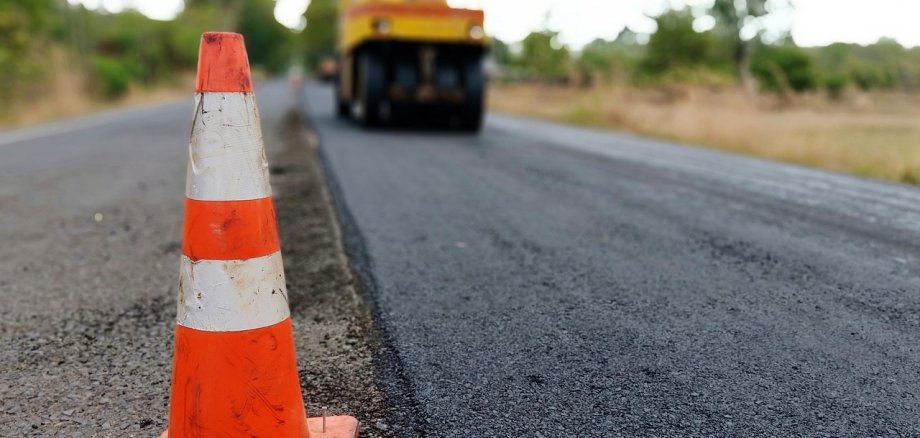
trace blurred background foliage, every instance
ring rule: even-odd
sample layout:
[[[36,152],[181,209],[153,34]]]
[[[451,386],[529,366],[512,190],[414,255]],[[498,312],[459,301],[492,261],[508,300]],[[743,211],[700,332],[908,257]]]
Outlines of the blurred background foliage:
[[[492,39],[490,58],[493,74],[500,80],[589,86],[598,83],[616,81],[641,86],[659,87],[679,84],[718,87],[741,85],[751,93],[775,93],[782,96],[819,92],[836,99],[850,90],[917,90],[920,86],[920,48],[907,49],[890,39],[866,46],[839,43],[817,48],[798,48],[788,36],[766,38],[761,28],[742,38],[744,28],[769,13],[766,0],[717,0],[708,8],[670,10],[654,18],[658,31],[650,35],[639,35],[626,28],[615,40],[597,40],[576,51],[562,44],[556,31],[538,28],[517,43]],[[174,84],[195,69],[199,35],[206,30],[239,31],[245,35],[253,66],[270,74],[282,72],[294,63],[304,63],[308,70],[316,67],[323,59],[334,56],[338,6],[337,0],[312,0],[305,14],[306,27],[299,34],[281,25],[273,18],[274,0],[186,0],[185,10],[173,21],[155,21],[131,10],[113,14],[69,4],[66,0],[0,0],[0,80],[6,85],[0,88],[4,111],[15,110],[16,104],[48,93],[61,71],[81,78],[77,81],[88,94],[100,100],[119,98],[135,88],[149,88]],[[709,28],[700,32],[698,22],[708,16]]]
[[[120,98],[132,88],[150,88],[173,85],[194,70],[197,60],[199,39],[202,32],[215,30],[238,31],[245,35],[253,66],[269,73],[281,72],[290,64],[296,34],[277,22],[273,17],[274,0],[186,0],[185,8],[174,21],[152,20],[130,9],[117,13],[89,10],[80,5],[71,5],[65,0],[0,0],[0,79],[6,86],[0,88],[0,98],[7,104],[2,111],[15,111],[17,104],[46,95],[65,74],[67,84],[77,83],[88,94],[102,100]]]
[[[742,38],[745,23],[751,23],[770,13],[764,0],[718,0],[707,10],[680,9],[667,11],[656,17],[657,31],[650,35],[638,35],[627,28],[614,40],[596,39],[576,53],[557,43],[557,34],[546,29],[534,31],[521,42],[492,41],[492,60],[502,80],[576,84],[588,86],[600,82],[620,81],[639,86],[657,87],[679,85],[717,87],[741,85],[752,94],[759,92],[787,96],[804,93],[824,93],[832,99],[838,98],[848,90],[885,90],[920,91],[920,48],[906,48],[893,40],[883,39],[872,45],[837,43],[824,47],[797,47],[786,31],[767,40],[762,29],[754,29],[754,35]],[[707,30],[699,31],[696,25],[706,15],[714,25]]]
[[[305,20],[306,26],[299,41],[302,45],[306,62],[308,67],[317,67],[324,57],[334,57],[335,53],[338,18],[338,0],[311,0],[305,13]]]

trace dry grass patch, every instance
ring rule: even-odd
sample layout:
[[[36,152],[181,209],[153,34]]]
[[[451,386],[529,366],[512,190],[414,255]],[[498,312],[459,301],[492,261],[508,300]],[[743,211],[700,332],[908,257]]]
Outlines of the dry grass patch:
[[[716,90],[685,88],[649,90],[617,85],[581,89],[569,87],[551,87],[526,84],[522,85],[501,85],[491,88],[491,109],[589,126],[607,128],[682,142],[702,145],[734,152],[886,180],[920,184],[920,95],[898,94],[854,94],[839,102],[811,96],[785,101],[773,98],[762,98],[756,103],[738,89]]]
[[[8,103],[7,107],[0,109],[0,128],[12,127],[76,116],[106,109],[156,102],[166,101],[184,96],[191,98],[194,87],[194,72],[181,73],[173,83],[152,88],[146,88],[135,85],[130,88],[125,95],[114,100],[102,100],[89,89],[88,79],[76,65],[76,61],[61,49],[55,47],[49,53],[45,72],[36,79],[37,83],[32,85],[30,90],[20,101]]]

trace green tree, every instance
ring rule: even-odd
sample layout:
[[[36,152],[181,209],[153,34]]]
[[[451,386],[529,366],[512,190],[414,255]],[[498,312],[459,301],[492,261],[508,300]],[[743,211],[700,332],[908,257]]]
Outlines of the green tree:
[[[774,10],[788,6],[783,0],[770,1],[766,0],[715,0],[709,12],[716,21],[716,31],[722,37],[724,46],[728,49],[738,75],[747,90],[753,93],[754,87],[750,70],[750,64],[754,41],[758,40],[764,29],[762,23],[764,17],[768,15]],[[754,37],[745,39],[743,33],[753,33]]]
[[[490,56],[495,63],[501,66],[507,66],[515,62],[514,57],[508,44],[501,40],[493,37],[490,42]]]
[[[558,42],[558,32],[545,30],[532,32],[521,41],[522,48],[518,63],[525,69],[530,76],[545,81],[560,81],[566,79],[569,71],[570,54],[567,48]]]
[[[576,63],[580,72],[587,77],[593,79],[599,76],[608,76],[612,70],[614,61],[615,53],[614,42],[601,39],[596,39],[585,46],[579,54],[578,58]]]
[[[920,87],[920,49],[907,49],[894,40],[883,39],[874,44],[863,46],[855,44],[837,43],[828,46],[811,49],[819,69],[823,77],[833,77],[838,80],[843,80],[854,85],[863,90],[882,88],[893,88],[914,89]]]
[[[840,99],[849,84],[849,78],[844,74],[836,72],[832,72],[824,75],[822,78],[823,86],[831,99],[836,100]]]
[[[616,40],[610,41],[602,39],[596,39],[585,46],[579,54],[576,64],[580,73],[591,81],[598,79],[610,79],[614,74],[628,72],[634,68],[643,53],[642,46],[636,43],[634,36],[630,31],[626,30]]]
[[[656,18],[657,30],[650,38],[646,50],[646,55],[642,62],[641,68],[645,73],[653,75],[680,68],[689,69],[707,66],[711,63],[715,46],[711,34],[696,32],[693,27],[694,17],[687,9],[668,11]]]
[[[814,90],[818,84],[819,77],[814,59],[808,51],[790,44],[784,45],[763,45],[756,52],[751,62],[751,71],[758,80],[762,89],[768,91],[785,93],[789,91],[800,92]],[[832,88],[837,84],[831,84]]]
[[[306,26],[302,34],[308,68],[315,68],[324,57],[334,56],[336,52],[336,43],[338,27],[338,0],[312,0],[304,14]]]
[[[275,73],[283,70],[289,62],[290,46],[294,34],[274,19],[274,8],[275,4],[273,0],[243,0],[237,27],[238,31],[244,35],[246,42],[248,55],[252,64],[261,66],[271,72]]]
[[[185,5],[186,9],[198,9],[207,8],[212,11],[213,17],[217,20],[216,24],[220,27],[208,29],[212,31],[217,30],[230,31],[237,30],[241,16],[244,0],[185,0]]]
[[[0,80],[3,84],[0,88],[0,101],[11,102],[22,93],[36,74],[40,73],[40,69],[33,56],[35,48],[45,43],[42,31],[49,25],[55,6],[52,0],[36,0],[27,2],[14,0],[0,0]],[[0,112],[10,111],[9,105],[4,105]]]
[[[214,2],[204,2],[198,0],[198,4],[187,3],[185,8],[174,21],[164,23],[165,25],[162,43],[166,45],[171,67],[181,70],[194,69],[197,63],[199,43],[202,33],[220,28],[223,18]]]

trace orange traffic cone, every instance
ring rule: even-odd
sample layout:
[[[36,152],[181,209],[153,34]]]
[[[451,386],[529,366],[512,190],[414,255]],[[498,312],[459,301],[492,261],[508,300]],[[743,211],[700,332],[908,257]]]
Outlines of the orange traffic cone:
[[[162,437],[356,438],[358,421],[348,416],[307,419],[299,383],[287,294],[258,111],[253,93],[251,75],[242,36],[234,33],[205,33],[202,38],[198,68],[196,108],[190,142],[177,320],[168,430]]]

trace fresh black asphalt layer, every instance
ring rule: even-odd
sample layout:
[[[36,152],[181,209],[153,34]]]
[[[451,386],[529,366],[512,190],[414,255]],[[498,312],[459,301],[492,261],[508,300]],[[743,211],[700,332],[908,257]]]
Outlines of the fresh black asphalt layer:
[[[920,238],[920,190],[631,137],[497,115],[490,117],[481,136],[409,131],[366,131],[334,117],[331,90],[310,84],[306,94],[311,120],[318,134],[349,251],[383,339],[379,372],[395,406],[390,425],[402,436],[471,437],[761,436],[920,436],[920,328],[920,285],[917,260]]]

